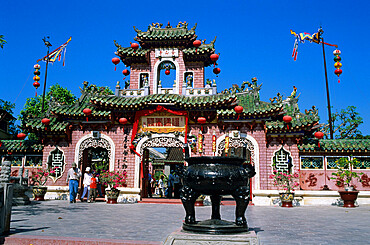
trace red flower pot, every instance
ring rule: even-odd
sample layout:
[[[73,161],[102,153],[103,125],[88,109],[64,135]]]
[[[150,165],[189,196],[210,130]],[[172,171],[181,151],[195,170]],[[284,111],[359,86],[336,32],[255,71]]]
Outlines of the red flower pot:
[[[342,200],[344,201],[344,203],[343,207],[349,208],[353,208],[356,207],[355,204],[354,204],[358,196],[359,191],[338,191]]]

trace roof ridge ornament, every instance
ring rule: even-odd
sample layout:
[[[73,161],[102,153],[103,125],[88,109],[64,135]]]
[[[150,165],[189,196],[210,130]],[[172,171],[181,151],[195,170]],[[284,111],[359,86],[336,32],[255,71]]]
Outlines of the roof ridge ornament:
[[[180,27],[185,28],[187,29],[188,25],[188,23],[186,21],[182,22],[181,21],[177,24],[176,28],[182,28]]]
[[[195,24],[191,29],[191,31],[195,31],[196,27],[197,27],[197,23],[195,23]]]
[[[209,43],[213,45],[215,43],[217,36],[215,36],[215,38]]]
[[[133,25],[134,30],[138,33],[141,33],[142,31],[138,29],[134,26]]]

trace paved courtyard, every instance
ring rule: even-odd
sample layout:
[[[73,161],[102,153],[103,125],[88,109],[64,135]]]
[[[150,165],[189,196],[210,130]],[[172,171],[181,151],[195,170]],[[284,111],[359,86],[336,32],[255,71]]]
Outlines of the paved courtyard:
[[[32,205],[13,207],[12,212],[11,233],[10,237],[15,237],[20,235],[50,237],[66,237],[90,239],[108,239],[134,241],[144,244],[161,244],[171,232],[178,230],[181,226],[184,218],[184,211],[182,205],[174,204],[123,204],[109,205],[105,203],[71,203],[64,201],[47,201],[43,202],[33,202]],[[291,208],[252,206],[248,207],[247,216],[249,228],[256,232],[261,244],[370,244],[370,206],[364,205],[357,208],[349,209],[333,206],[304,206]],[[196,207],[197,220],[209,219],[211,212],[211,206]],[[233,221],[235,206],[222,206],[221,214],[223,219]]]

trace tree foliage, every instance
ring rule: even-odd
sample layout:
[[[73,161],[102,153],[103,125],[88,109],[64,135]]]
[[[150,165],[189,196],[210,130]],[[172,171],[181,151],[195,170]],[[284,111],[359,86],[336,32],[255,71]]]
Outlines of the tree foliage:
[[[0,99],[0,109],[1,109],[7,112],[11,115],[13,116],[13,109],[15,108],[15,104],[8,101],[6,101],[2,99]],[[9,134],[13,135],[15,138],[15,135],[17,135],[19,131],[16,126],[15,123],[16,119],[15,118],[9,121]]]
[[[356,110],[356,106],[349,106],[345,109],[343,109],[339,112],[332,113],[332,122],[334,138],[338,139],[359,138],[363,138],[361,131],[357,128],[363,123],[363,119]],[[324,133],[326,138],[329,138],[329,125],[325,125],[322,129]]]
[[[41,112],[42,106],[42,95],[35,97],[28,98],[23,108],[20,113],[21,113],[20,118],[22,120],[28,116],[35,117],[40,117],[43,113],[48,111],[49,107],[49,102],[53,100],[55,102],[59,105],[69,105],[75,103],[77,97],[69,90],[60,86],[59,83],[51,86],[45,96],[44,106],[44,110],[45,111]]]
[[[3,47],[6,42],[6,40],[5,40],[3,35],[0,35],[0,46],[3,50]]]

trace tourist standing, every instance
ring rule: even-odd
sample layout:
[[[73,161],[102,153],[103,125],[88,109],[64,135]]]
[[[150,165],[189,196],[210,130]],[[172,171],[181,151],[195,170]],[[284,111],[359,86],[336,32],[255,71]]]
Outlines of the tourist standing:
[[[98,179],[96,173],[93,173],[92,177],[91,178],[90,189],[88,198],[88,202],[95,202],[96,196],[97,185]]]
[[[181,185],[180,180],[180,176],[176,173],[174,173],[174,198],[180,198],[180,187]]]
[[[174,181],[173,170],[172,170],[168,177],[167,186],[168,186],[167,193],[168,191],[167,195],[167,198],[172,198],[173,189],[174,185]]]
[[[164,179],[164,175],[161,175],[161,176],[158,182],[159,187],[159,191],[160,197],[164,197],[164,193],[165,189],[164,191],[165,186]]]
[[[72,164],[72,168],[69,169],[67,173],[67,177],[66,181],[69,185],[70,199],[70,203],[75,203],[78,190],[78,183],[79,179],[82,175],[80,170],[77,167],[77,165],[74,161]]]
[[[86,167],[85,173],[84,175],[83,184],[84,188],[83,193],[81,197],[81,202],[83,202],[83,200],[87,193],[87,197],[89,197],[90,189],[90,187],[92,175],[90,172],[90,167]]]
[[[152,183],[153,181],[152,176],[149,172],[148,174],[147,186],[148,192],[148,196],[151,197],[152,197]]]

